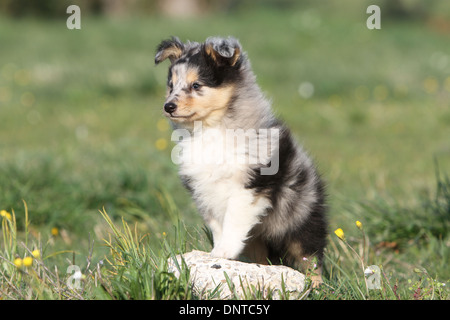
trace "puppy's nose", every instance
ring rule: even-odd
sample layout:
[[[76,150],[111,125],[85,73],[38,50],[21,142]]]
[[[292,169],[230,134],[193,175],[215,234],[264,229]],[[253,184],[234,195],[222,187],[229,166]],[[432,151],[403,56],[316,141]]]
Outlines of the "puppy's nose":
[[[176,109],[177,107],[175,103],[171,102],[164,104],[164,110],[168,113],[173,113]]]

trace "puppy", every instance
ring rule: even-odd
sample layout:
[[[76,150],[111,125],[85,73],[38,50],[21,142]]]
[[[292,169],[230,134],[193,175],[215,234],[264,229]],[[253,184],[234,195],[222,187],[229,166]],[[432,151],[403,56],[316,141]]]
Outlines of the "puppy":
[[[161,42],[157,48],[155,64],[170,59],[167,82],[167,94],[163,109],[165,116],[171,120],[174,130],[171,139],[178,142],[172,153],[172,160],[179,164],[179,172],[182,182],[191,193],[200,213],[213,235],[213,244],[212,256],[230,259],[237,259],[242,256],[255,263],[268,264],[284,264],[304,271],[313,255],[317,258],[316,276],[312,279],[315,286],[322,282],[321,274],[327,231],[325,193],[324,185],[310,158],[294,140],[288,128],[274,116],[270,104],[257,84],[248,59],[237,39],[231,38],[209,37],[204,43],[190,42],[184,43],[174,37]]]

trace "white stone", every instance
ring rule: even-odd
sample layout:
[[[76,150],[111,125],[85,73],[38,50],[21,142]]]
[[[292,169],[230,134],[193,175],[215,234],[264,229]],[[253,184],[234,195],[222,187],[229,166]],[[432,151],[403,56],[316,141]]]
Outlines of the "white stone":
[[[268,298],[270,292],[272,299],[279,299],[285,295],[283,293],[289,292],[289,299],[300,299],[305,288],[305,275],[291,268],[284,266],[279,266],[263,265],[219,258],[215,258],[206,252],[193,250],[193,251],[182,255],[185,262],[190,271],[190,281],[196,293],[202,298],[207,298],[226,299],[234,297],[224,273],[228,276],[232,288],[234,288],[237,298],[251,297],[256,298]],[[170,257],[168,263],[169,266],[168,271],[179,277],[180,272],[176,264]],[[180,267],[183,268],[182,258],[179,254],[176,258]],[[255,296],[251,294],[255,292],[263,292],[263,296]],[[284,290],[282,283],[284,281]]]

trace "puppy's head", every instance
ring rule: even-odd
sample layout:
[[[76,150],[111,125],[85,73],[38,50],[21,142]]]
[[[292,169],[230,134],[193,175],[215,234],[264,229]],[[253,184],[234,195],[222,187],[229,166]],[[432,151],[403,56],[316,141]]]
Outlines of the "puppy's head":
[[[219,122],[225,114],[241,78],[241,67],[244,57],[241,53],[241,47],[237,39],[231,38],[219,38],[215,37],[209,38],[203,43],[191,42],[183,43],[176,37],[160,42],[155,58],[155,65],[169,58],[171,63],[168,74],[166,99],[164,105],[164,114],[173,121],[179,123],[191,123],[195,121],[203,121],[205,125],[213,126]]]

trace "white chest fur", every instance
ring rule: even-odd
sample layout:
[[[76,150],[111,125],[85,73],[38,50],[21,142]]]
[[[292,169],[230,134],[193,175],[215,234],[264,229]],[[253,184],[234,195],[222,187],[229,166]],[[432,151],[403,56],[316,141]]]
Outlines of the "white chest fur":
[[[178,144],[180,155],[180,175],[188,177],[196,199],[197,205],[201,207],[203,213],[209,212],[215,216],[222,214],[226,211],[226,204],[232,193],[237,189],[244,187],[248,166],[248,161],[245,161],[247,151],[245,146],[237,146],[235,140],[231,141],[227,139],[225,130],[213,129],[204,129],[200,131],[195,131],[188,137],[184,137],[182,141]]]
[[[255,152],[250,151],[255,142],[252,135],[247,135],[247,142],[233,135],[230,139],[230,131],[215,129],[205,129],[189,134],[185,133],[175,149],[178,156],[177,160],[180,167],[180,175],[187,178],[195,200],[199,210],[213,234],[214,240],[214,249],[211,254],[219,257],[236,258],[242,250],[249,232],[255,224],[260,223],[260,218],[265,212],[270,203],[266,198],[255,195],[252,190],[245,187],[251,165],[257,163],[254,158]],[[171,157],[174,161],[174,153]]]

